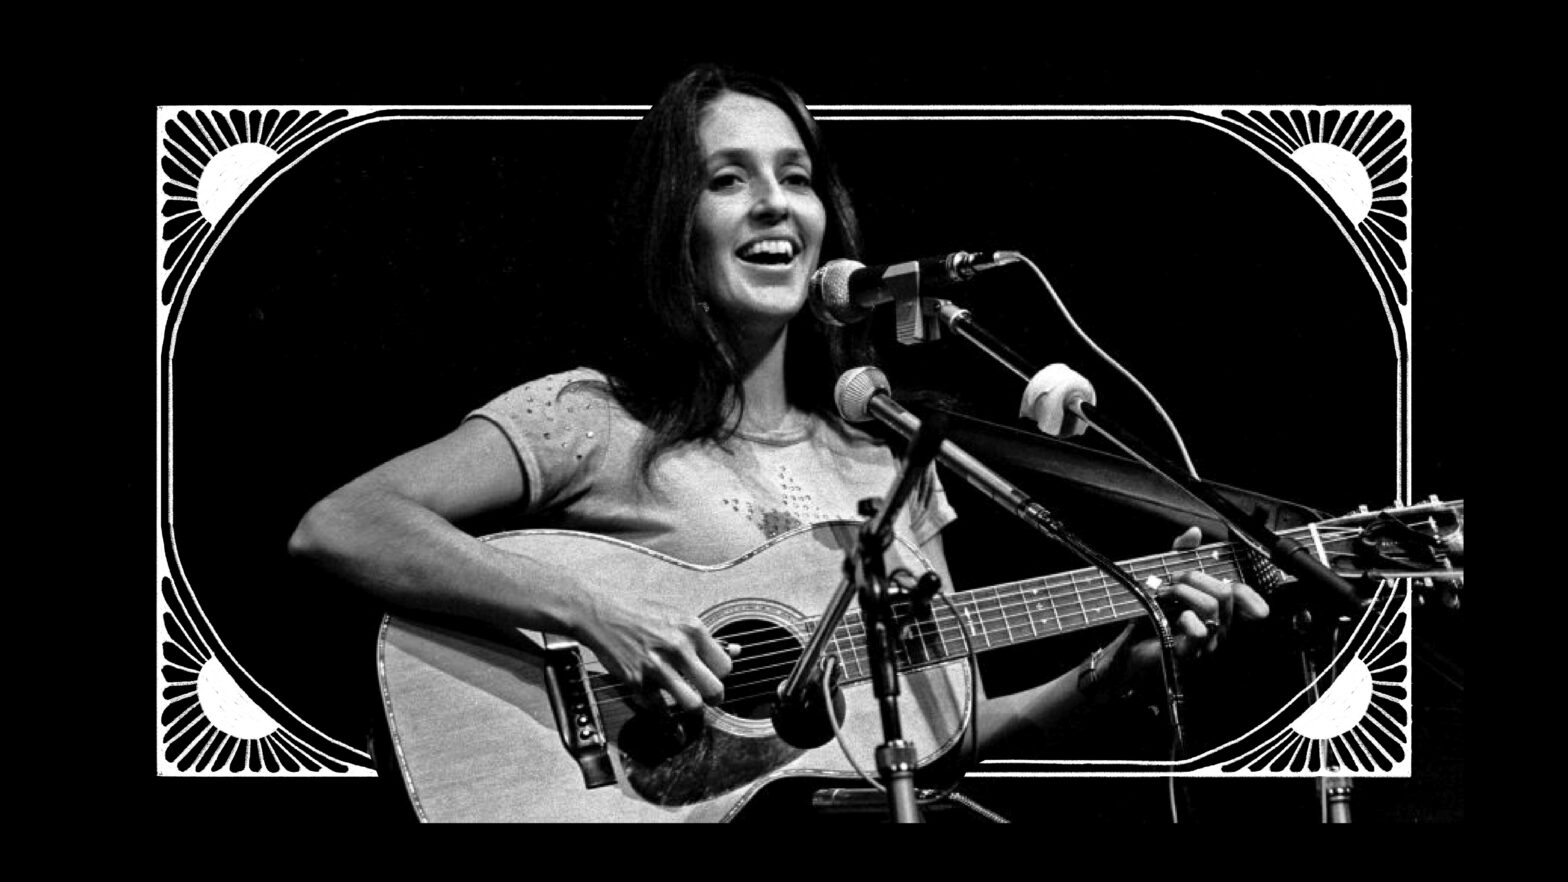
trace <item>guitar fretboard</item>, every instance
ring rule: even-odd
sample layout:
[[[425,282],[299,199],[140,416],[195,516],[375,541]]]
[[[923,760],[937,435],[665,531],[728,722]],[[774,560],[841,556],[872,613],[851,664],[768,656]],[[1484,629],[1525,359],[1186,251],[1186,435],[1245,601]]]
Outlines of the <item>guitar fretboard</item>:
[[[934,664],[965,655],[971,647],[979,652],[1144,616],[1145,608],[1125,586],[1093,567],[951,594],[951,609],[939,599],[932,603],[929,617],[913,620],[909,603],[895,603],[895,615],[904,628],[894,648],[902,667]],[[1266,594],[1284,575],[1258,553],[1243,545],[1226,542],[1138,558],[1119,564],[1137,582],[1147,585],[1156,577],[1162,585],[1175,582],[1182,573],[1198,569],[1213,577],[1247,582]],[[1395,512],[1354,516],[1280,532],[1281,537],[1304,543],[1326,565],[1332,557],[1346,554],[1367,523],[1379,517],[1393,518]],[[871,678],[865,622],[859,609],[848,611],[829,644],[838,657],[847,683]],[[1402,509],[1396,518],[1413,532],[1436,538],[1443,533],[1434,515],[1457,516],[1462,524],[1463,502],[1439,502],[1434,498],[1431,503]]]
[[[1125,586],[1097,569],[1089,568],[949,594],[951,609],[939,599],[932,602],[930,617],[912,621],[909,603],[894,604],[900,623],[907,623],[895,650],[902,667],[934,664],[965,655],[970,647],[979,652],[1144,616],[1145,608]],[[1245,550],[1226,542],[1193,549],[1148,556],[1120,563],[1136,581],[1146,585],[1155,577],[1163,584],[1175,582],[1182,573],[1198,569],[1218,579],[1245,580],[1241,556]],[[860,609],[848,610],[830,642],[828,652],[839,657],[845,683],[871,678],[866,626]],[[1321,535],[1325,550],[1346,543],[1354,530],[1340,535]],[[1284,532],[1285,536],[1305,535],[1310,527]]]

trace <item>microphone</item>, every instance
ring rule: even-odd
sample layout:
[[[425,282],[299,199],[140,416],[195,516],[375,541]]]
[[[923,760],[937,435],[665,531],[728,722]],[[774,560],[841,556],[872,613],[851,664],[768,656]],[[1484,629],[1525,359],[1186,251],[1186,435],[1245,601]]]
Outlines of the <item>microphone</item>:
[[[1022,256],[1015,251],[959,252],[895,264],[868,266],[849,259],[832,260],[817,269],[810,278],[810,298],[814,313],[827,324],[841,326],[860,321],[869,316],[876,305],[896,299],[895,286],[913,284],[917,294],[920,285],[941,286],[967,281],[981,272],[1018,261]]]
[[[894,400],[885,374],[874,366],[860,366],[844,372],[835,384],[835,403],[842,418],[851,423],[863,422],[875,418],[907,439],[914,439],[919,433],[921,421]],[[951,441],[944,440],[939,444],[936,460],[960,476],[970,485],[1011,512],[1033,523],[1038,505],[1018,488],[1008,482]]]

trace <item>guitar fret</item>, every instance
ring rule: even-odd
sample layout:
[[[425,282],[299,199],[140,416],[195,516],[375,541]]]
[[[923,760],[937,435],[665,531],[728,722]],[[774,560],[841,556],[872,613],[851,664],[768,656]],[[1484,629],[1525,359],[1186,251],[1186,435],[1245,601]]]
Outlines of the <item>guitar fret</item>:
[[[865,632],[858,620],[858,616],[852,612],[844,617],[843,631],[846,639],[850,646],[850,650],[844,663],[846,671],[846,677],[858,678],[867,676],[869,666],[861,658],[860,646],[864,643]],[[850,674],[849,667],[851,661],[854,666],[854,673]]]
[[[992,602],[996,604],[998,612],[1000,613],[1003,627],[1006,637],[1006,644],[1011,645],[1014,641],[1011,627],[1008,621],[1006,609],[1002,602],[1000,592],[994,585],[990,590],[992,597]]]
[[[844,670],[845,676],[849,675],[847,664],[848,654],[841,643],[842,635],[842,629],[835,631],[830,641],[832,654],[839,659],[840,667]]]
[[[1061,613],[1056,604],[1054,592],[1049,585],[1049,581],[1047,580],[1046,598],[1051,607],[1052,622],[1059,633],[1065,630],[1064,626],[1061,619]]]
[[[1096,583],[1093,587],[1098,589],[1098,594],[1091,594],[1091,598],[1096,604],[1092,609],[1095,614],[1093,620],[1096,621],[1103,620],[1099,613],[1104,610],[1109,618],[1114,618],[1114,600],[1108,586],[1110,584],[1102,577],[1097,577]],[[1086,612],[1086,621],[1091,621],[1090,617]],[[1082,606],[1082,598],[1079,602]]]
[[[909,645],[909,651],[913,657],[918,649],[918,658],[914,659],[916,664],[924,664],[935,660],[930,650],[929,639],[932,635],[931,629],[935,621],[929,617],[923,620],[918,620],[911,617],[907,619],[908,623],[902,630],[900,645]],[[899,615],[901,621],[912,612],[912,608],[906,608]]]
[[[943,652],[946,657],[962,656],[965,652],[965,645],[963,637],[963,625],[960,614],[953,610],[944,608],[938,613],[939,633]],[[961,599],[954,599],[955,606],[961,603]],[[949,631],[954,632],[950,637]]]
[[[986,648],[990,648],[990,641],[988,635],[983,627],[977,627],[975,620],[975,611],[971,605],[966,605],[963,610],[969,632],[972,638],[977,636],[984,637],[986,642]]]
[[[1039,635],[1036,625],[1035,617],[1030,610],[1028,600],[1022,602],[1023,613],[1030,626],[1031,634],[1031,638],[1037,638]],[[1039,590],[1037,586],[1036,588],[1029,589],[1031,594],[1037,594]],[[1019,592],[1020,599],[1023,595],[1021,589]]]
[[[1075,600],[1078,604],[1080,610],[1079,614],[1083,617],[1085,626],[1089,625],[1089,619],[1086,607],[1084,605],[1082,595],[1078,587],[1077,582],[1076,573],[1069,573]]]
[[[1005,586],[995,586],[995,592],[999,606],[1003,613],[1004,627],[1007,633],[1008,643],[1012,644],[1030,639],[1030,635],[1021,633],[1022,629],[1022,622],[1018,627],[1020,633],[1015,633],[1014,626],[1011,620],[1015,616],[1023,616],[1026,622],[1028,619],[1027,610],[1018,600],[1018,592],[1016,586],[1012,585]]]
[[[1208,551],[1207,557],[1209,561],[1216,565],[1220,563],[1222,558],[1221,549],[1218,545]],[[1195,550],[1191,552],[1192,558],[1192,564],[1195,569],[1205,569],[1203,562],[1204,555],[1199,550]]]

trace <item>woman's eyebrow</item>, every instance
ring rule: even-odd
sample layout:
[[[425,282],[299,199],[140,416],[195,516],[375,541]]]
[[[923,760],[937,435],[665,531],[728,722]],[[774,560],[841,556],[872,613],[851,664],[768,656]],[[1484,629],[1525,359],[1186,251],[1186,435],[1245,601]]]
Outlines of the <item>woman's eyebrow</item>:
[[[738,147],[722,147],[708,154],[707,161],[708,165],[733,163],[744,164],[758,155],[754,148]],[[810,155],[807,150],[797,147],[787,147],[777,151],[773,159],[786,163],[810,164]]]

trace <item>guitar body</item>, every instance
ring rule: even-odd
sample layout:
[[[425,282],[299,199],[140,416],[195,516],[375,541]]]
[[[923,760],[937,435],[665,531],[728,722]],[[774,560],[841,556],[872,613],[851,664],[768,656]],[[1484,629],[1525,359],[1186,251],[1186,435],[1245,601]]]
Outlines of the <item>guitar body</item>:
[[[585,533],[562,531],[524,531],[487,537],[489,544],[560,566],[608,575],[626,585],[627,593],[662,593],[668,602],[697,614],[718,638],[743,647],[726,685],[726,702],[687,719],[685,735],[670,740],[656,713],[635,712],[587,649],[547,635],[518,631],[482,636],[427,621],[387,616],[377,645],[382,701],[398,765],[416,813],[425,821],[658,822],[730,820],[766,784],[792,775],[859,781],[837,741],[804,751],[777,738],[765,704],[788,673],[841,581],[845,551],[859,523],[835,522],[792,530],[734,561],[712,566],[691,565],[629,543]],[[899,702],[904,737],[916,746],[923,767],[959,743],[973,713],[968,663],[948,660],[903,672]],[[847,711],[841,727],[856,763],[875,776],[874,749],[884,740],[879,710],[868,679],[842,686]],[[888,570],[904,565],[917,576],[929,568],[913,548],[897,540],[888,555]]]

